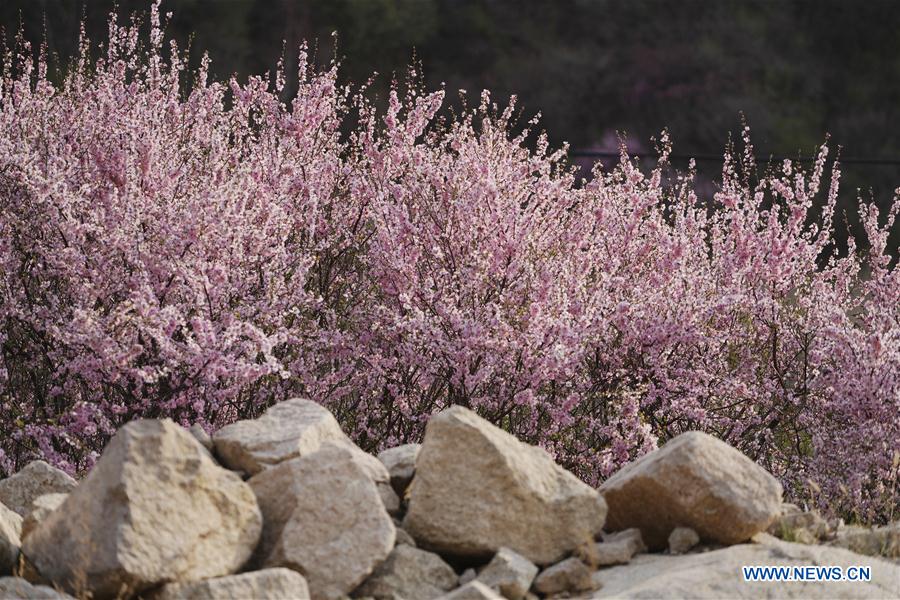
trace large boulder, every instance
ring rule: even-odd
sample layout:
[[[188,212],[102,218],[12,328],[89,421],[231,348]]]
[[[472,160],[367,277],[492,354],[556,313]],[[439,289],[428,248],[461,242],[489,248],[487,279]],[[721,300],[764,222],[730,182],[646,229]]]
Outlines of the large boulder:
[[[151,600],[309,600],[310,596],[306,580],[297,572],[283,568],[273,568],[204,580],[199,582],[176,584],[167,584],[151,596]]]
[[[607,529],[616,530],[634,527],[641,529],[644,542],[652,551],[666,548],[669,534],[678,526],[690,527],[698,533],[701,539],[728,545],[745,541],[758,532],[764,531],[781,512],[782,485],[771,474],[731,446],[705,433],[695,431],[682,434],[658,449],[627,465],[602,484],[599,488],[609,508],[606,524]]]
[[[216,455],[224,466],[253,475],[264,469],[294,458],[298,458],[316,451],[327,441],[348,441],[339,424],[329,411],[317,403],[303,399],[292,399],[273,405],[259,418],[252,420],[243,420],[224,427],[213,434],[213,442]]]
[[[349,593],[367,577],[389,554],[395,543],[395,528],[381,501],[375,483],[346,446],[326,444],[318,451],[267,469],[250,479],[249,483],[256,495],[264,518],[263,535],[252,564],[267,567],[286,567],[304,573],[313,598],[338,598]]]
[[[897,598],[900,591],[900,567],[889,562],[860,555],[841,549],[783,542],[765,533],[754,538],[762,543],[743,544],[713,551],[672,556],[655,554],[637,555],[629,564],[596,571],[591,577],[598,590],[592,597],[624,599],[641,598],[662,600],[688,598],[716,600],[723,598],[738,599],[774,598],[808,600],[842,598],[869,598],[876,599]],[[743,566],[784,566],[791,567],[840,566],[845,572],[848,566],[871,565],[871,581],[823,581],[759,582],[745,581],[742,572]]]
[[[23,520],[21,516],[0,503],[0,575],[6,575],[12,573],[17,564],[21,542],[22,524]]]
[[[249,559],[259,539],[263,522],[252,490],[235,474],[218,466],[192,435],[168,419],[133,421],[119,430],[85,480],[23,541],[23,552],[41,576],[64,589],[91,594],[98,599],[113,597],[121,593],[138,593],[162,583],[194,581],[234,573]]]
[[[562,558],[575,547],[594,538],[603,526],[607,506],[597,492],[557,465],[546,451],[523,443],[465,408],[454,406],[432,417],[427,426],[423,444],[416,462],[416,474],[409,491],[409,506],[403,525],[420,546],[453,556],[487,560],[503,547],[508,547],[538,565],[550,564]]]
[[[15,474],[8,478],[0,481],[0,502],[23,517],[29,512],[32,501],[39,496],[51,493],[69,493],[77,487],[77,481],[61,470],[52,466],[45,462],[40,460],[32,462]]]
[[[458,578],[452,567],[437,555],[408,545],[398,545],[378,568],[353,594],[357,597],[370,597],[379,600],[393,600],[397,598],[427,600],[438,598],[458,585]]]

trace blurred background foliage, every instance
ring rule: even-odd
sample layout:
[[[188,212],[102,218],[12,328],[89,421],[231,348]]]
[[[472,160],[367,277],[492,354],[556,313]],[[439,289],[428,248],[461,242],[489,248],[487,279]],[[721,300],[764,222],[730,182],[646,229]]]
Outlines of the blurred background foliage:
[[[517,93],[526,118],[541,111],[543,125],[555,145],[567,140],[575,151],[615,151],[618,133],[625,133],[633,150],[651,150],[650,137],[668,127],[678,155],[720,156],[729,132],[739,132],[741,112],[746,116],[758,154],[809,158],[828,132],[843,156],[895,160],[894,164],[846,164],[840,204],[853,224],[857,197],[873,198],[886,210],[900,181],[900,2],[889,0],[628,0],[164,0],[162,10],[174,12],[167,31],[183,44],[190,42],[195,64],[206,50],[218,78],[271,71],[286,45],[288,72],[296,63],[294,50],[303,39],[315,47],[318,63],[325,64],[338,54],[345,79],[361,83],[378,71],[373,90],[383,98],[393,78],[403,79],[411,61],[421,62],[427,87],[445,86],[452,101],[459,89],[467,90],[473,103],[482,89],[491,89],[498,101]],[[114,9],[122,17],[147,10],[150,0],[0,0],[0,22],[9,40],[21,26],[30,41],[44,40],[63,65],[75,51],[79,25],[83,19],[92,41],[104,40],[108,13]],[[700,173],[714,179],[722,161],[701,162]],[[896,251],[899,236],[896,230],[890,246]]]

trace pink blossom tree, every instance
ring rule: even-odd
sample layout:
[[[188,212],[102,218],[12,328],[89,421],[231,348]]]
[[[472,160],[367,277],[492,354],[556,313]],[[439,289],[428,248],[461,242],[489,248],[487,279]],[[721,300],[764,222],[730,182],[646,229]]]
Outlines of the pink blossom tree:
[[[377,110],[364,91],[338,86],[336,65],[316,71],[301,50],[298,94],[286,103],[283,70],[242,83],[209,81],[207,60],[193,73],[175,44],[166,51],[156,3],[151,13],[149,39],[112,19],[105,56],[92,64],[87,43],[60,86],[49,83],[46,60],[23,41],[4,57],[0,102],[0,468],[8,473],[38,455],[75,472],[88,468],[112,431],[130,418],[167,416],[213,429],[292,395],[306,395],[330,407],[362,447],[373,449],[419,439],[428,416],[451,404],[465,404],[521,438],[543,446],[582,478],[596,484],[630,460],[683,431],[702,428],[730,442],[782,478],[793,496],[863,520],[885,519],[894,511],[900,443],[900,283],[886,242],[900,208],[900,197],[887,216],[861,202],[867,249],[838,254],[832,244],[840,169],[827,170],[827,145],[808,172],[788,162],[759,173],[746,132],[742,152],[726,151],[719,191],[707,199],[696,192],[694,169],[679,174],[668,166],[669,140],[661,136],[659,165],[647,174],[624,152],[612,170],[597,165],[589,182],[578,181],[564,149],[551,151],[544,136],[514,130],[515,99],[500,110],[485,91],[476,107],[445,117],[443,92],[393,89],[386,112]]]
[[[167,60],[162,59],[163,36],[154,4],[149,44],[142,44],[137,26],[119,27],[113,17],[106,57],[90,65],[85,41],[80,59],[58,89],[48,82],[44,57],[32,60],[24,42],[19,55],[6,57],[0,103],[0,188],[4,197],[0,229],[2,368],[0,378],[7,471],[35,451],[69,469],[84,469],[116,425],[139,416],[170,416],[181,421],[216,425],[259,411],[276,397],[288,376],[286,364],[309,373],[317,369],[317,350],[334,318],[324,301],[339,274],[327,257],[343,251],[345,227],[354,209],[343,201],[351,168],[343,161],[339,130],[346,108],[346,92],[335,87],[336,69],[316,74],[301,60],[299,93],[287,107],[261,77],[225,85],[208,81],[206,60],[198,73],[190,73],[174,44]]]

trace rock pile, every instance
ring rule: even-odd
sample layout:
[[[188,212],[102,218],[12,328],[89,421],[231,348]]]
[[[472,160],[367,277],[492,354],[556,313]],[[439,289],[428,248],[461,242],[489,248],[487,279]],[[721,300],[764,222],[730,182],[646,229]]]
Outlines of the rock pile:
[[[781,503],[781,486],[767,472],[729,446],[705,434],[690,431],[623,469],[596,490],[558,466],[545,451],[525,444],[462,407],[452,407],[431,418],[422,443],[384,450],[377,458],[356,447],[324,407],[299,398],[276,405],[259,419],[238,422],[208,436],[201,428],[184,429],[168,420],[135,421],[119,430],[95,466],[80,483],[42,462],[34,462],[0,484],[0,598],[62,598],[229,599],[517,600],[574,597],[753,597],[761,595],[826,599],[851,590],[832,583],[748,584],[740,576],[741,565],[871,565],[872,581],[852,587],[853,597],[891,597],[900,592],[900,572],[894,562],[853,553],[898,556],[897,526],[874,530],[832,527],[817,515]],[[808,546],[787,541],[801,538],[833,545]]]

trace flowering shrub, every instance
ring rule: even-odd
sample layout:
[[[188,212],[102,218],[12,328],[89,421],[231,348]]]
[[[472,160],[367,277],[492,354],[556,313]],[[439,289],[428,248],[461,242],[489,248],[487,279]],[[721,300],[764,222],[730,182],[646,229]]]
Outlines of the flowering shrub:
[[[394,90],[383,115],[360,93],[337,85],[337,67],[316,72],[301,55],[298,94],[289,104],[281,100],[284,74],[224,84],[207,80],[207,61],[193,74],[174,44],[164,58],[162,32],[154,5],[149,40],[112,20],[105,58],[91,64],[87,46],[60,86],[48,82],[46,61],[24,44],[4,59],[0,109],[0,468],[7,473],[37,455],[73,471],[87,469],[114,429],[132,418],[165,416],[211,428],[261,412],[270,403],[299,393],[328,405],[360,444],[369,449],[419,439],[428,415],[451,404],[466,404],[506,429],[546,448],[588,482],[597,483],[631,459],[685,430],[704,429],[730,442],[782,478],[792,494],[864,520],[885,519],[895,505],[900,436],[900,278],[886,245],[900,202],[886,216],[861,205],[869,250],[838,255],[831,245],[839,169],[826,176],[826,145],[808,173],[787,162],[758,178],[748,138],[742,155],[726,152],[720,190],[710,199],[697,197],[693,170],[679,175],[667,167],[668,139],[661,138],[659,166],[645,174],[625,153],[611,171],[598,166],[582,186],[565,162],[565,149],[551,152],[545,137],[512,133],[515,100],[501,112],[485,91],[478,106],[452,119],[438,117],[444,94]]]
[[[6,466],[35,450],[70,469],[84,469],[115,427],[134,417],[168,415],[180,420],[215,424],[260,410],[287,375],[285,359],[300,370],[314,370],[313,358],[330,316],[311,280],[323,277],[323,255],[341,252],[343,221],[352,207],[340,201],[348,178],[338,139],[346,95],[335,87],[335,70],[315,75],[301,64],[303,83],[291,110],[259,79],[227,86],[207,81],[205,64],[186,98],[180,93],[187,73],[175,47],[167,64],[161,58],[162,35],[155,10],[149,47],[141,48],[137,29],[111,25],[107,56],[92,66],[82,57],[59,90],[47,83],[45,62],[7,58],[0,102],[0,189],[4,199],[0,228],[2,272],[0,314],[3,361],[0,375]]]

